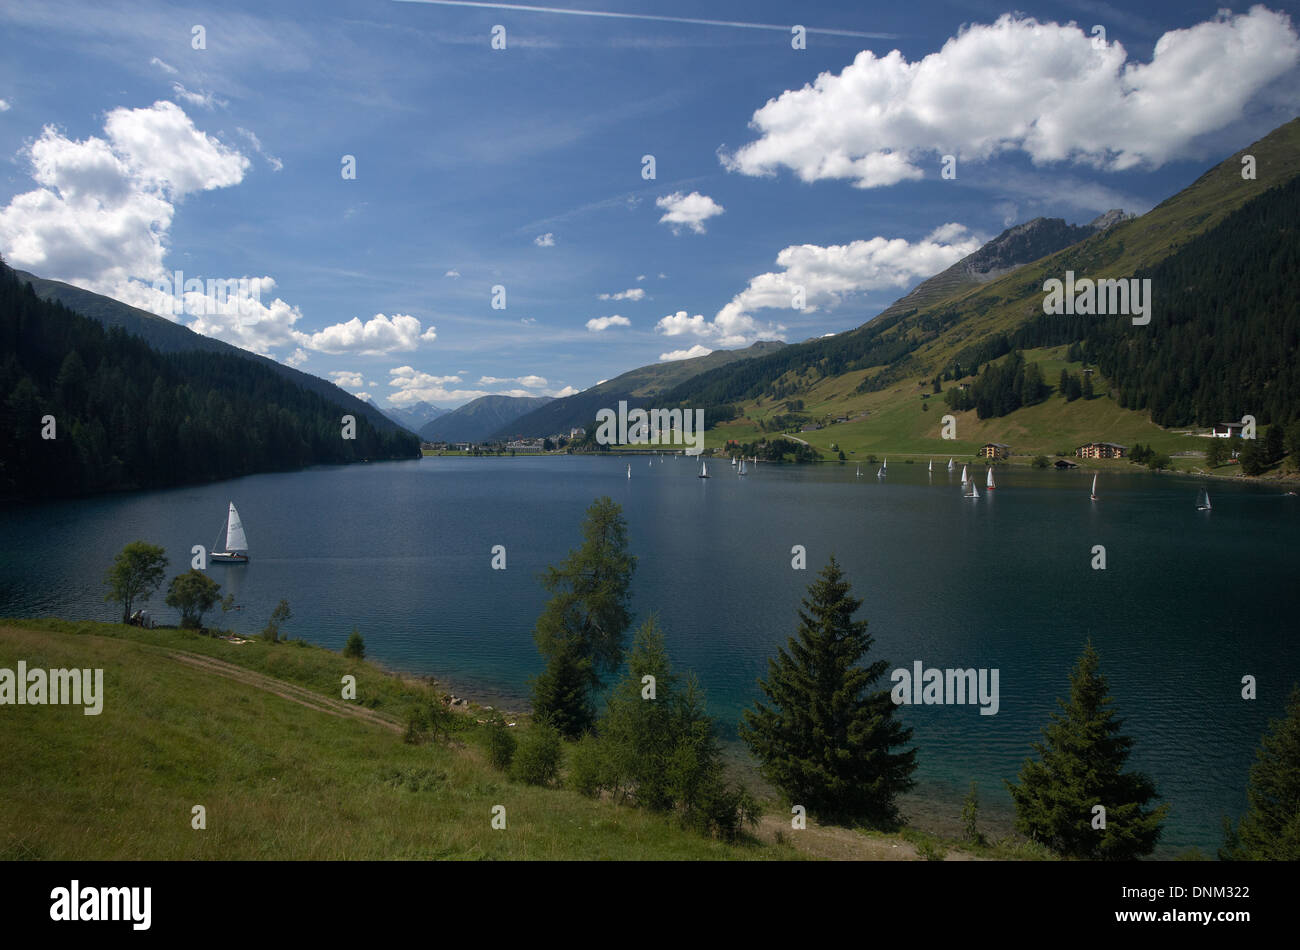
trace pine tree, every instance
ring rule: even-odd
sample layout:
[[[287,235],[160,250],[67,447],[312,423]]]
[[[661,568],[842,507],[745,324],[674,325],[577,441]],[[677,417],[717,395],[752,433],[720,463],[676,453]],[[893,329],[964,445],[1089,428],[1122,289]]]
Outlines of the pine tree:
[[[1119,733],[1123,722],[1114,715],[1105,678],[1099,673],[1099,657],[1089,640],[1072,673],[1069,703],[1057,699],[1062,712],[1052,714],[1052,722],[1043,729],[1045,742],[1033,744],[1039,760],[1026,759],[1016,783],[1007,783],[1016,808],[1016,829],[1065,857],[1099,860],[1128,860],[1150,853],[1158,842],[1168,806],[1147,807],[1158,796],[1151,780],[1143,773],[1122,771],[1134,740]],[[1096,805],[1104,806],[1104,827],[1094,827],[1101,817],[1093,812]]]
[[[1289,698],[1284,718],[1271,722],[1269,731],[1262,740],[1252,767],[1247,792],[1248,810],[1235,829],[1227,822],[1227,840],[1219,855],[1223,860],[1300,860],[1300,686],[1294,686]]]
[[[899,821],[896,797],[914,785],[910,777],[915,768],[915,750],[894,751],[910,741],[912,731],[901,724],[888,689],[872,689],[889,668],[886,660],[860,665],[875,640],[867,631],[867,622],[852,619],[863,602],[851,596],[851,588],[833,555],[803,600],[798,631],[769,663],[768,677],[758,683],[767,700],[745,712],[740,734],[761,764],[764,775],[794,804],[800,804],[822,820],[892,825]]]

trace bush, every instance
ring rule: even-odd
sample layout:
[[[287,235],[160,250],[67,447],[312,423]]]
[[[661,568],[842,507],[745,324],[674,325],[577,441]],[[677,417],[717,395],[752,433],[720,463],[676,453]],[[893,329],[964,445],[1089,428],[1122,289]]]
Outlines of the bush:
[[[403,741],[409,744],[420,744],[425,740],[429,724],[423,709],[417,707],[409,713],[406,731],[403,737]]]
[[[598,739],[588,733],[572,747],[569,757],[567,779],[568,786],[589,797],[595,797],[607,782],[607,768],[602,747]]]
[[[533,722],[518,741],[510,772],[511,778],[529,785],[546,785],[557,779],[562,753],[561,734],[549,721],[544,719]]]
[[[514,735],[502,720],[496,720],[488,728],[488,744],[489,758],[492,765],[499,770],[509,772],[517,747],[517,742]]]
[[[365,653],[365,647],[364,640],[355,627],[349,637],[343,649],[343,656],[359,660],[364,659]]]

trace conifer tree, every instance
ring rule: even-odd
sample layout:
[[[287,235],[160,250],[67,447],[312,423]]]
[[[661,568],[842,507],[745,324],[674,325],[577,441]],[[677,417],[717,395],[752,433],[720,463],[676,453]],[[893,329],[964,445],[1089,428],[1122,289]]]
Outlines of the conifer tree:
[[[803,600],[798,631],[769,663],[768,676],[758,684],[768,700],[745,712],[740,734],[761,764],[764,775],[789,799],[823,820],[891,825],[898,822],[897,796],[912,787],[911,775],[915,768],[915,750],[895,751],[910,741],[912,731],[901,724],[888,689],[873,688],[889,667],[885,660],[862,664],[875,639],[867,632],[867,622],[852,619],[863,602],[851,596],[851,588],[833,555]]]
[[[636,559],[627,552],[627,532],[620,506],[604,496],[591,504],[583,525],[584,543],[557,567],[549,567],[541,582],[552,595],[536,622],[534,639],[549,665],[534,683],[534,710],[539,717],[548,717],[566,738],[575,738],[591,726],[592,696],[602,683],[602,676],[616,670],[622,662],[624,637],[631,620],[629,605],[631,579]]]
[[[1153,782],[1143,773],[1123,770],[1134,740],[1121,734],[1122,722],[1115,714],[1105,678],[1099,673],[1099,657],[1089,639],[1072,673],[1069,703],[1058,699],[1061,712],[1051,714],[1052,722],[1043,729],[1045,742],[1033,744],[1039,759],[1026,759],[1016,783],[1007,783],[1016,808],[1016,829],[1063,856],[1096,860],[1127,860],[1151,853],[1158,841],[1168,806],[1148,807],[1158,796]],[[1097,804],[1104,807],[1104,827],[1100,827],[1101,814],[1094,811]]]
[[[1294,686],[1290,695],[1284,718],[1272,722],[1257,751],[1256,760],[1250,771],[1247,811],[1236,828],[1226,821],[1227,840],[1219,855],[1223,860],[1300,860],[1300,686]]]

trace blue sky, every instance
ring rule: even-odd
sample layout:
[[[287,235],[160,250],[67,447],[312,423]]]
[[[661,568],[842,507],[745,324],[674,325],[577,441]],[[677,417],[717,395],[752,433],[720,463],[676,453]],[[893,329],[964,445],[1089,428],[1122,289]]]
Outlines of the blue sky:
[[[215,5],[0,1],[0,249],[10,264],[166,312],[160,281],[180,269],[188,279],[250,279],[251,304],[215,313],[191,296],[174,320],[321,375],[384,403],[457,405],[486,392],[563,395],[655,360],[775,338],[795,341],[852,328],[1010,224],[1046,214],[1081,223],[1114,206],[1142,213],[1222,158],[1300,112],[1295,5],[1279,3],[1221,13],[1216,2],[1145,3],[1140,12],[1101,2],[985,3],[582,2],[575,9],[782,26],[768,29],[415,2],[222,3]],[[806,49],[792,49],[792,23],[807,26]],[[956,156],[956,178],[940,177],[943,154]],[[491,48],[493,26],[505,27],[505,49]],[[655,179],[643,178],[643,155],[655,156]],[[505,309],[492,308],[493,286],[505,287]],[[346,155],[355,157],[355,180],[342,175]]]

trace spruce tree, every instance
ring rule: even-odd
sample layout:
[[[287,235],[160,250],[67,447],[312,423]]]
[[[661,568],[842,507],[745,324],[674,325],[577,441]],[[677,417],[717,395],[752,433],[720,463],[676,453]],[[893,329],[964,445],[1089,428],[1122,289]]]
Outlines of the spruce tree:
[[[912,731],[899,721],[888,689],[873,688],[889,668],[885,660],[863,663],[875,640],[867,631],[867,622],[852,619],[863,602],[851,596],[851,588],[833,555],[802,601],[797,634],[769,661],[768,676],[758,683],[768,702],[759,701],[745,715],[740,735],[760,762],[764,775],[789,799],[823,820],[889,826],[900,821],[896,797],[913,786],[911,775],[915,768],[915,750],[895,751],[910,741]]]
[[[1016,829],[1064,857],[1100,860],[1127,860],[1151,853],[1158,841],[1168,806],[1148,807],[1158,795],[1152,781],[1144,773],[1122,771],[1134,741],[1120,733],[1123,721],[1115,716],[1105,679],[1099,671],[1099,657],[1089,639],[1072,673],[1069,703],[1057,699],[1062,712],[1051,714],[1052,722],[1042,730],[1046,741],[1033,744],[1039,760],[1026,759],[1016,783],[1006,783],[1016,806]],[[1105,828],[1095,827],[1101,816],[1093,812],[1096,805],[1104,806]]]
[[[1290,695],[1284,718],[1272,722],[1257,751],[1256,760],[1250,771],[1247,811],[1236,828],[1227,823],[1227,840],[1219,855],[1224,860],[1269,860],[1300,861],[1300,686],[1294,686]]]

